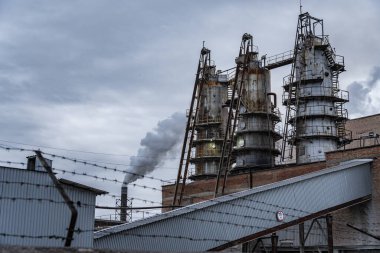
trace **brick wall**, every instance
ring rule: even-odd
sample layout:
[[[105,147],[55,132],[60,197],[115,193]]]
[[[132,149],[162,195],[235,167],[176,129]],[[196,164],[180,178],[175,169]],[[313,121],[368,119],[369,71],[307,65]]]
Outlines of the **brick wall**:
[[[250,173],[228,176],[226,184],[226,193],[231,193],[245,190],[250,188],[250,182],[251,178],[253,187],[272,183],[319,170],[327,167],[326,166],[325,162],[318,162],[305,165],[296,165],[292,164],[285,166],[278,166],[272,169],[269,169],[253,172],[251,177]],[[216,179],[206,179],[192,182],[186,185],[183,196],[182,204],[187,205],[214,198],[215,187]],[[175,185],[167,185],[162,187],[162,199],[163,205],[172,205],[173,197],[175,190]],[[219,183],[222,184],[222,178]],[[181,188],[179,187],[179,193]]]
[[[346,149],[369,146],[379,144],[379,139],[369,137],[371,131],[375,134],[380,134],[380,114],[376,114],[374,115],[368,116],[355,119],[348,120],[346,123],[346,129],[352,132],[352,138],[354,139],[352,143],[346,145]]]

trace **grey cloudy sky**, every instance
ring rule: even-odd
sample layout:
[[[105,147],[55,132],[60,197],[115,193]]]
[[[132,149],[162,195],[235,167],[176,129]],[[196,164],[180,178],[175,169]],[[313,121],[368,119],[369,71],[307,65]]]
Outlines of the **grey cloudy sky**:
[[[141,0],[131,1],[101,0],[73,0],[69,1],[47,0],[2,0],[0,4],[0,109],[1,123],[0,140],[62,148],[125,155],[121,156],[95,156],[90,159],[122,162],[129,165],[129,156],[136,154],[142,138],[155,127],[158,121],[167,118],[175,112],[184,112],[189,104],[200,49],[204,40],[211,51],[218,69],[226,69],[234,66],[234,58],[238,51],[242,34],[247,32],[252,34],[261,54],[275,55],[293,48],[299,1],[269,1],[247,0],[229,1]],[[345,56],[347,71],[340,76],[341,88],[350,90],[352,103],[350,107],[352,117],[378,113],[380,107],[378,74],[380,45],[380,2],[375,0],[309,0],[303,2],[304,9],[316,17],[324,19],[326,32],[338,54]],[[282,77],[289,74],[289,67],[272,71],[272,90],[281,94]],[[156,176],[171,179],[175,177],[175,169],[155,171]],[[118,192],[118,187],[98,182],[97,186],[113,193]],[[169,158],[163,166],[174,168],[179,161]],[[87,158],[88,154],[71,152],[71,156]],[[134,194],[148,198],[145,193],[136,190]],[[13,155],[5,153],[3,161]]]

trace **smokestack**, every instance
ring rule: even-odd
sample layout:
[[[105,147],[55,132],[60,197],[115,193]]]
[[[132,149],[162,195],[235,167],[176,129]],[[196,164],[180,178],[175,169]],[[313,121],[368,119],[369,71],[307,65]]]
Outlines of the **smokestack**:
[[[120,221],[127,222],[127,209],[125,207],[127,206],[128,198],[128,186],[125,184],[123,184],[121,190],[121,207],[122,207],[120,211]]]
[[[176,112],[167,119],[159,121],[153,132],[148,132],[145,137],[141,140],[140,144],[142,147],[137,151],[137,156],[131,157],[131,162],[132,168],[128,171],[136,174],[126,174],[124,180],[124,185],[128,184],[136,180],[153,171],[155,168],[180,141],[185,127],[185,115],[181,113]]]

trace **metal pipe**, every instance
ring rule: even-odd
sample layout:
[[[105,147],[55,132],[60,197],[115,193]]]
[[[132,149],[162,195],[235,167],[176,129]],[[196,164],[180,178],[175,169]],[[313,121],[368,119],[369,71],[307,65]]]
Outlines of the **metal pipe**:
[[[41,151],[33,151],[35,152],[37,157],[40,161],[42,165],[45,169],[52,180],[55,186],[64,200],[66,204],[69,208],[71,212],[71,217],[67,234],[65,243],[64,247],[70,247],[73,239],[73,235],[75,230],[76,221],[77,219],[78,213],[73,203],[73,202],[67,194],[53,172],[51,167],[48,164],[44,158],[41,153]]]
[[[327,235],[328,233],[328,253],[333,253],[333,239],[332,222],[332,215],[328,214],[327,216],[326,214]]]

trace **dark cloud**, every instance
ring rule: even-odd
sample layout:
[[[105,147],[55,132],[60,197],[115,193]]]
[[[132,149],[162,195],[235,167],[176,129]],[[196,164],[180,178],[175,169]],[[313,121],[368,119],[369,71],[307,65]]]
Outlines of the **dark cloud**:
[[[375,107],[371,94],[374,90],[378,87],[380,79],[380,67],[375,67],[372,71],[369,78],[365,81],[355,81],[347,86],[350,96],[350,101],[348,104],[349,113],[355,114],[368,115],[375,113],[380,109]]]
[[[1,129],[0,140],[6,140],[79,150],[134,155],[140,146],[140,141],[158,121],[177,111],[184,112],[189,106],[198,58],[203,40],[212,51],[212,56],[219,70],[234,66],[234,59],[238,52],[242,34],[247,32],[252,34],[261,54],[275,55],[293,48],[299,2],[277,1],[193,1],[149,0],[129,1],[107,0],[78,0],[72,1],[50,0],[2,0],[0,4],[0,103]],[[374,0],[365,0],[358,3],[354,0],[312,0],[303,2],[304,10],[325,21],[325,29],[338,53],[344,55],[348,71],[343,74],[340,80],[343,89],[349,84],[355,91],[350,94],[354,109],[377,105],[374,95],[377,89],[375,74],[365,82],[355,80],[365,80],[365,74],[374,66],[380,66],[378,54],[380,45],[379,25],[380,17],[377,13],[380,3]],[[281,96],[283,77],[290,72],[284,68],[271,71],[272,89]],[[162,178],[175,178],[176,169],[161,174],[162,170],[151,172]],[[129,157],[106,156],[104,160],[117,160],[122,163],[129,164]],[[101,188],[117,188],[112,184]],[[73,156],[83,156],[83,153],[72,153]],[[367,112],[363,108],[357,116]],[[164,164],[173,162],[163,159]],[[173,166],[179,166],[176,159]]]

